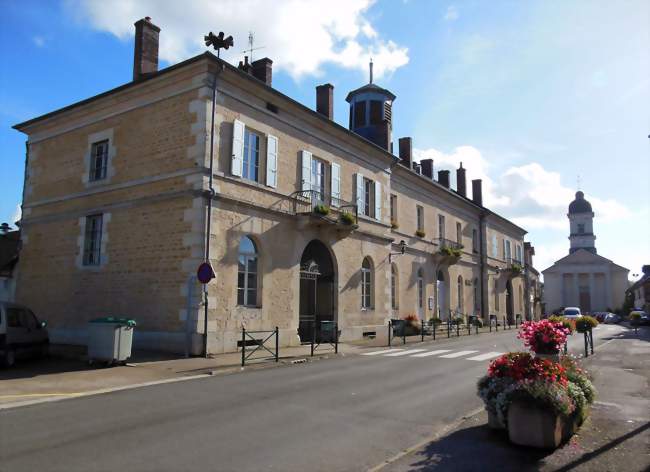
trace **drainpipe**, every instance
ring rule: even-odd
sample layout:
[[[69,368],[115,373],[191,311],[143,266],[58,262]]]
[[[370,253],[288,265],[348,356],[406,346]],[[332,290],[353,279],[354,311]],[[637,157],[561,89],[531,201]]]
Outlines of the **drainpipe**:
[[[217,77],[220,71],[217,71],[214,75],[211,86],[212,90],[211,122],[210,135],[209,168],[209,183],[207,209],[207,219],[205,239],[205,262],[209,263],[210,253],[210,242],[212,205],[212,201],[216,193],[213,186],[214,143],[215,110],[216,104],[216,87]],[[208,358],[208,311],[209,307],[208,302],[208,284],[203,284],[204,298],[204,343],[203,347],[204,357]]]
[[[486,213],[482,211],[479,215],[479,243],[480,251],[479,249],[480,261],[480,280],[481,300],[481,304],[484,320],[486,315],[489,323],[489,301],[486,296],[485,289],[485,265],[486,261],[484,243],[484,235],[485,219]]]

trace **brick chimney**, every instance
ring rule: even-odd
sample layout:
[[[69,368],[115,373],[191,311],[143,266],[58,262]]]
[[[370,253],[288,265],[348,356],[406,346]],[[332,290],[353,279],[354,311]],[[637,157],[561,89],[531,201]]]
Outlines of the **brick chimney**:
[[[333,120],[333,85],[327,83],[316,87],[316,111],[320,114],[326,117],[330,120]]]
[[[466,169],[464,169],[461,162],[459,167],[456,171],[456,179],[457,185],[456,183],[457,190],[456,190],[459,195],[466,197]]]
[[[252,75],[269,86],[272,86],[272,65],[273,61],[268,58],[263,58],[252,62],[251,65],[252,71]]]
[[[160,28],[153,24],[150,17],[146,17],[134,23],[135,29],[135,40],[134,57],[133,80],[136,81],[158,71],[159,32]]]
[[[412,158],[412,137],[403,137],[398,139],[399,152],[399,156],[401,160],[402,164],[410,168],[411,168]]]
[[[448,170],[442,170],[438,171],[438,183],[449,189],[450,187],[450,181],[449,177],[450,175],[450,171]]]
[[[483,206],[482,199],[482,180],[480,179],[474,179],[476,180],[472,180],[472,199],[474,203],[480,206]]]
[[[422,172],[422,176],[423,175],[433,180],[433,159],[422,159],[420,162]]]

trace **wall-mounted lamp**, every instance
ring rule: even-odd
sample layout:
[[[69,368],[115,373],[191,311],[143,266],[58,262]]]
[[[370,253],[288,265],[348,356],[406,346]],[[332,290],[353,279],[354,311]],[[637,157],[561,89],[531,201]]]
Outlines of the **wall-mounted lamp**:
[[[407,243],[403,240],[401,240],[399,244],[399,252],[393,253],[389,253],[389,263],[392,263],[392,256],[396,256],[405,254]]]

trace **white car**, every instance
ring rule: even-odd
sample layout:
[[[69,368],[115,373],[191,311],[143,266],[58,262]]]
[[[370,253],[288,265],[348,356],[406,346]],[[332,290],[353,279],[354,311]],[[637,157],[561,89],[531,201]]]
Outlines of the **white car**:
[[[582,317],[581,311],[579,307],[567,307],[563,309],[563,314],[562,316],[568,319],[577,319]]]
[[[29,308],[17,304],[0,301],[0,363],[10,367],[14,364],[17,358],[40,356],[46,355],[48,350],[49,342],[48,332],[46,328],[46,322],[39,321]]]

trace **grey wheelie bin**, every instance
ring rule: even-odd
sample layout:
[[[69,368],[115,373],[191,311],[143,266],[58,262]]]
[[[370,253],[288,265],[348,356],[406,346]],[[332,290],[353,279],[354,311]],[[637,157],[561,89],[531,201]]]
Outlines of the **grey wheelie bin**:
[[[89,363],[100,361],[110,364],[119,363],[124,363],[131,355],[133,333],[136,323],[133,319],[112,317],[105,317],[91,320],[88,327],[88,359]]]

